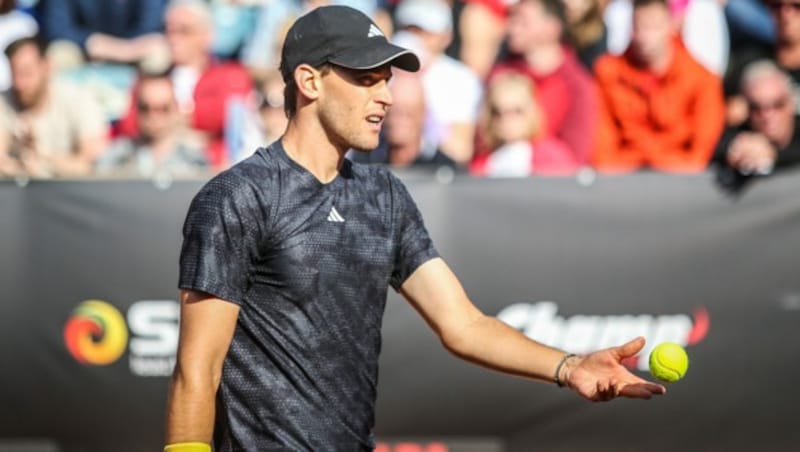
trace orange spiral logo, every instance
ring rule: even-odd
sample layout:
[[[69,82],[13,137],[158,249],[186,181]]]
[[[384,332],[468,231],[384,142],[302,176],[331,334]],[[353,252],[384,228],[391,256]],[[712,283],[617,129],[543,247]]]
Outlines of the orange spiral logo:
[[[64,337],[67,348],[74,358],[82,364],[105,365],[113,363],[124,353],[128,338],[128,332],[126,323],[122,315],[114,306],[99,300],[88,300],[81,303],[73,312],[66,324],[64,330]]]

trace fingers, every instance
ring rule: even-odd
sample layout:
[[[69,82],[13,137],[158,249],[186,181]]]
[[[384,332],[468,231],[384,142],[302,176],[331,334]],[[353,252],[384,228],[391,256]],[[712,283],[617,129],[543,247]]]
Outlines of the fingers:
[[[645,343],[645,339],[640,336],[622,345],[617,348],[617,353],[620,358],[625,358],[630,357],[635,355],[644,347]]]
[[[649,399],[655,395],[661,395],[665,393],[666,389],[664,386],[648,382],[628,384],[621,388],[619,392],[620,396],[631,398]]]

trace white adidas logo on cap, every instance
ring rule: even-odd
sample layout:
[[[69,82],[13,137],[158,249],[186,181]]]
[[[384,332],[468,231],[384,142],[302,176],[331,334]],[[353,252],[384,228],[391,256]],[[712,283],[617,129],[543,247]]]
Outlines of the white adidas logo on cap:
[[[367,37],[369,38],[376,37],[385,37],[384,33],[374,24],[371,24],[368,33]]]

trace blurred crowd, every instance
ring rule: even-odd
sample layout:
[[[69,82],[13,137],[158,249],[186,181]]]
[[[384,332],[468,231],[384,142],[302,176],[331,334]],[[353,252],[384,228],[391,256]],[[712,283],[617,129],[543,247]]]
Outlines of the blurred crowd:
[[[573,175],[589,167],[601,173],[626,173],[644,170],[692,174],[715,167],[720,181],[731,188],[800,163],[800,132],[796,126],[800,104],[800,0],[68,0],[0,0],[0,177],[51,178],[100,177],[202,177],[224,169],[280,137],[285,127],[283,81],[278,70],[282,39],[292,21],[313,7],[340,3],[368,13],[394,43],[413,49],[423,62],[420,73],[396,72],[390,86],[394,103],[386,117],[380,147],[372,153],[351,153],[352,160],[398,167],[445,167],[485,177],[525,177],[533,175]]]

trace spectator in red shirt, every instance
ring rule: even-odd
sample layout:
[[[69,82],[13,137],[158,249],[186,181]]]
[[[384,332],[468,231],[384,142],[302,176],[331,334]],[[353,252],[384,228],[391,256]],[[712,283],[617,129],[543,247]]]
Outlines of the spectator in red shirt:
[[[571,152],[559,141],[541,134],[545,122],[540,108],[535,100],[534,89],[529,78],[523,74],[508,71],[493,78],[487,89],[484,106],[479,127],[479,147],[482,151],[475,157],[469,169],[473,175],[495,177],[526,177],[534,174],[561,175],[574,173],[579,167]]]
[[[225,168],[230,163],[230,156],[224,140],[227,114],[233,102],[242,102],[254,92],[252,79],[244,67],[237,62],[222,62],[214,59],[211,52],[213,37],[212,33],[213,25],[207,3],[201,0],[174,0],[168,5],[165,15],[166,34],[173,65],[170,73],[179,107],[186,117],[189,125],[194,129],[204,134],[208,140],[207,156],[212,166],[217,169]],[[120,130],[123,135],[135,136],[138,128],[133,102],[129,114],[121,121]]]
[[[489,78],[508,70],[515,70],[526,74],[533,81],[537,95],[547,121],[545,133],[563,142],[573,155],[573,160],[582,164],[587,162],[592,148],[597,118],[597,103],[595,87],[591,76],[578,60],[573,49],[563,42],[566,28],[564,8],[560,0],[522,0],[510,8],[508,28],[508,45],[510,56],[498,63]]]

